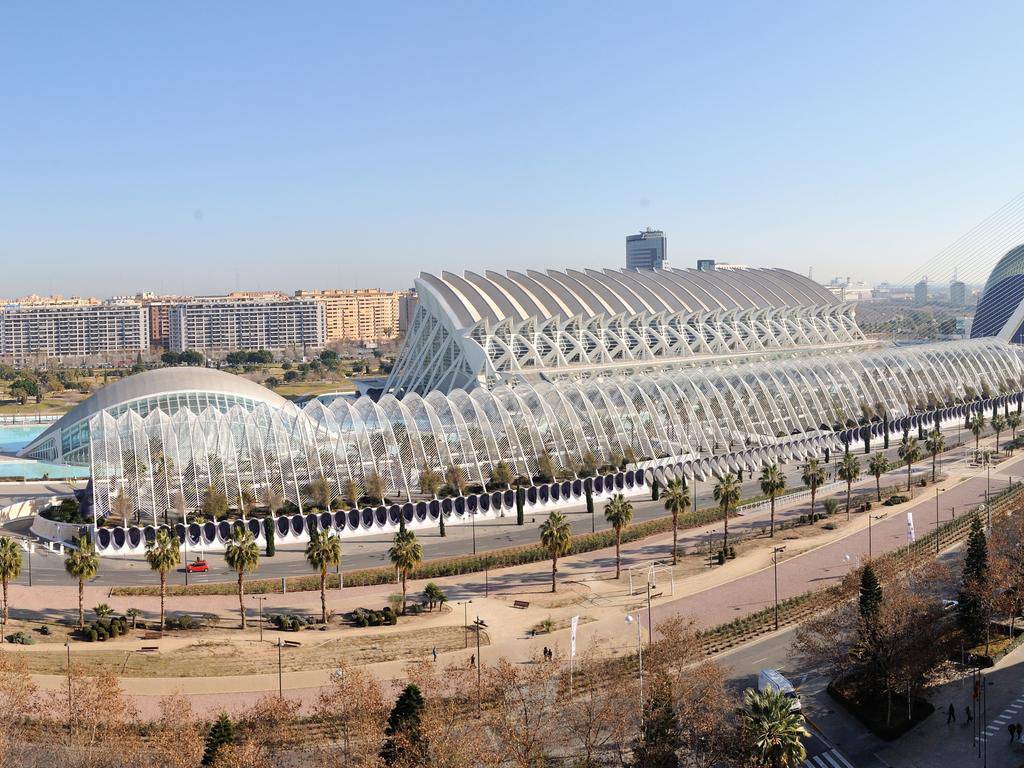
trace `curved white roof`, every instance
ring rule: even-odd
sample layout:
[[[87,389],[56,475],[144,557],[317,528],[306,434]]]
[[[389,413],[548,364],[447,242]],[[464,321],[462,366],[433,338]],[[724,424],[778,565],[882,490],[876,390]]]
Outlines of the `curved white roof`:
[[[468,271],[462,275],[443,271],[440,276],[422,272],[417,282],[421,291],[431,292],[449,312],[455,327],[466,328],[484,319],[493,320],[583,316],[587,318],[602,315],[691,312],[832,305],[840,303],[833,294],[810,279],[786,269],[736,268],[707,271],[668,268],[650,271],[621,269],[585,270],[508,271],[504,274],[491,271],[480,273]]]
[[[158,395],[175,392],[203,392],[230,395],[246,398],[275,407],[282,407],[289,402],[267,388],[248,379],[212,368],[183,366],[154,369],[126,377],[109,384],[80,403],[47,429],[21,452],[27,452],[53,434],[89,418],[102,411],[130,402]]]

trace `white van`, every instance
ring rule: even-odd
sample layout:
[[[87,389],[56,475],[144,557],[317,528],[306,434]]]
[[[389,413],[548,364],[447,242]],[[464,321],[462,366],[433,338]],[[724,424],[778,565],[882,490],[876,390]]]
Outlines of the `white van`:
[[[774,669],[764,669],[759,673],[758,680],[758,691],[763,692],[767,690],[775,690],[791,700],[790,712],[799,712],[803,709],[799,696],[794,687],[781,673]]]

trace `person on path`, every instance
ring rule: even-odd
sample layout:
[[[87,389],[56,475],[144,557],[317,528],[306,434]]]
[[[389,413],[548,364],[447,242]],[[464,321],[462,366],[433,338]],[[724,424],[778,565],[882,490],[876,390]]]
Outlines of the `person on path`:
[[[950,703],[947,713],[947,724],[956,723],[956,717],[954,703]]]
[[[470,668],[474,668],[476,664],[476,659],[475,654],[472,654],[470,658],[470,665],[469,663]]]
[[[1015,730],[1016,738],[1019,742],[1021,739],[1022,733],[1024,733],[1024,727],[1019,721],[1015,725]]]
[[[970,725],[974,719],[972,711],[970,706],[965,707],[966,719],[966,725]]]
[[[432,649],[432,652],[433,660],[436,664],[438,655],[437,650],[435,645]]]
[[[1009,734],[1009,740],[1008,744],[1011,745],[1013,744],[1015,733],[1015,723],[1008,723],[1007,727]]]

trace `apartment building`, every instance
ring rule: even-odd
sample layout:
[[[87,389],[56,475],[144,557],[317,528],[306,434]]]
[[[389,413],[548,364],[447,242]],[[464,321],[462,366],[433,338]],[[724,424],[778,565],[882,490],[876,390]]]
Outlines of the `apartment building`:
[[[324,304],[311,298],[290,298],[278,293],[238,292],[227,296],[199,297],[170,307],[168,317],[169,350],[178,352],[191,349],[212,355],[238,350],[264,350],[306,353],[321,349],[326,343]]]
[[[149,349],[149,321],[145,309],[136,303],[116,302],[101,302],[95,299],[74,299],[29,297],[24,302],[16,301],[0,307],[0,358],[18,363],[38,357],[77,358],[93,356],[109,357],[115,355],[134,356]]]
[[[326,341],[353,341],[363,343],[393,339],[398,335],[401,327],[401,302],[408,292],[384,291],[374,288],[351,290],[297,291],[294,297],[317,300],[325,307]]]

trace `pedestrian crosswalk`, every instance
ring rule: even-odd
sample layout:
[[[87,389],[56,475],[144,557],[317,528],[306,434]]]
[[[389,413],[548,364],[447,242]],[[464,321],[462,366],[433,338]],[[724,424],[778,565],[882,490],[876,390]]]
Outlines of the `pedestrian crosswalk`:
[[[1024,717],[1024,695],[1021,695],[997,716],[991,720],[985,731],[986,736],[991,737],[1001,732],[1006,732],[1008,724],[1020,722]]]
[[[832,749],[807,758],[803,764],[803,768],[853,768],[852,764],[836,749]]]

